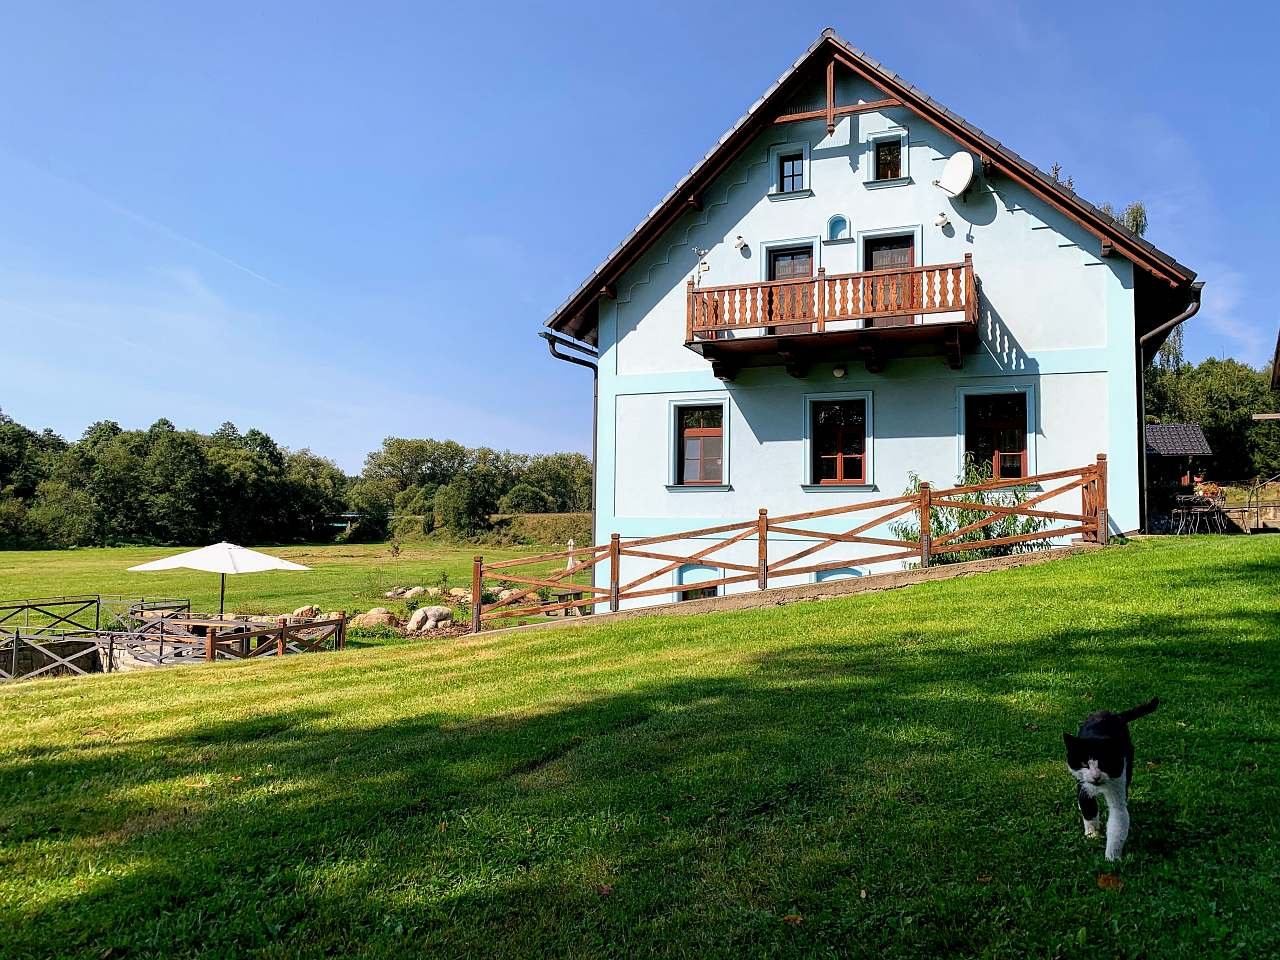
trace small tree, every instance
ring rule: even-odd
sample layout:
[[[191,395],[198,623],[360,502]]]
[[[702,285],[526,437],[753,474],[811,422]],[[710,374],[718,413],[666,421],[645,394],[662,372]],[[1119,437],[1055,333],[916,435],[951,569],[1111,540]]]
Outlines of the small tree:
[[[499,503],[499,512],[506,514],[529,513],[545,513],[554,512],[556,504],[550,496],[541,490],[527,483],[518,483],[502,497]]]
[[[1039,532],[1048,527],[1048,519],[1005,514],[997,517],[985,526],[966,533],[948,542],[947,546]],[[1048,549],[1051,541],[1045,539],[997,546],[953,551],[931,555],[931,564],[949,564]],[[934,507],[930,512],[931,537],[934,542],[960,529],[988,518],[992,513],[981,509],[947,508]],[[1019,506],[1030,498],[1030,487],[1016,486],[992,490],[981,490],[968,493],[948,495],[945,499],[1004,507]],[[986,483],[992,479],[990,467],[977,465],[971,456],[966,456],[963,472],[957,479],[957,486],[971,486]],[[919,543],[921,538],[918,512],[890,524],[890,530],[897,539]],[[905,494],[918,496],[921,483],[920,477],[913,472]]]

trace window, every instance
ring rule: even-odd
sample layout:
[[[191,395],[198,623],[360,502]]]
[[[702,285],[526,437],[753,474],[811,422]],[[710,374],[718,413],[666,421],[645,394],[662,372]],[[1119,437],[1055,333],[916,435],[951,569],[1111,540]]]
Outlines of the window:
[[[676,483],[680,485],[718,485],[723,483],[723,406],[716,405],[677,407],[677,460]]]
[[[847,218],[841,215],[836,215],[831,217],[828,223],[827,238],[830,241],[844,240],[849,238],[849,224]]]
[[[991,393],[965,395],[964,417],[965,453],[980,468],[989,470],[994,480],[1027,476],[1027,393]]]
[[[779,191],[785,193],[800,191],[805,189],[804,174],[804,153],[789,153],[779,156]]]
[[[898,138],[876,140],[874,147],[875,169],[875,180],[880,181],[898,179],[903,175],[901,171],[902,143]]]
[[[866,443],[867,435],[866,400],[861,398],[811,402],[810,408],[811,426],[812,483],[821,485],[866,484]]]
[[[697,564],[688,564],[680,567],[677,573],[677,585],[688,589],[676,591],[676,598],[680,601],[687,601],[719,596],[719,585],[714,584],[707,586],[691,586],[707,581],[719,580],[722,575],[718,568]]]
[[[862,571],[854,567],[844,567],[819,571],[815,575],[815,582],[819,583],[838,580],[855,578],[863,576]]]
[[[768,248],[767,277],[770,281],[813,276],[813,245],[795,247]]]

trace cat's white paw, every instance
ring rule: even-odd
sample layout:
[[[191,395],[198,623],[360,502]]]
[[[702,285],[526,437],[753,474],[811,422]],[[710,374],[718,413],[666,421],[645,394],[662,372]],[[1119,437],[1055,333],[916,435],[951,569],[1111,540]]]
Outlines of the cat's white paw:
[[[1084,820],[1084,836],[1087,838],[1097,838],[1102,836],[1102,833],[1099,819]]]
[[[1108,861],[1115,861],[1120,859],[1122,855],[1122,848],[1118,846],[1115,847],[1108,845],[1105,851],[1105,859]]]

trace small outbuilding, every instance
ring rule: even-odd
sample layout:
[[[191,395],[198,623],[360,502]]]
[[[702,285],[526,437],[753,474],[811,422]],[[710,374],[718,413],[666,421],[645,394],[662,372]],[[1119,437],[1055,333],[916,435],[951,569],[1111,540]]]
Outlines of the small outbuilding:
[[[1148,470],[1148,482],[1152,500],[1151,508],[1164,511],[1178,492],[1194,484],[1193,460],[1198,457],[1211,456],[1212,451],[1199,424],[1189,423],[1163,423],[1145,425],[1145,448]]]

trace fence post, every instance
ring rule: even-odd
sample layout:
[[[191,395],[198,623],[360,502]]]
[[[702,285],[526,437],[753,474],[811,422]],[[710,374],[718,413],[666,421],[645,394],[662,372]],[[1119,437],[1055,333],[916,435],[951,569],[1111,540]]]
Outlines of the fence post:
[[[286,652],[286,640],[287,618],[281,617],[278,622],[280,633],[277,639],[277,655],[283,657]]]
[[[618,612],[620,604],[620,564],[621,560],[620,547],[620,534],[612,533],[610,543],[610,563],[609,606],[610,612]],[[569,559],[572,563],[572,554]]]
[[[341,650],[345,648],[347,619],[346,610],[339,611],[340,622],[337,628],[335,644],[335,649]]]
[[[17,679],[18,675],[18,653],[21,640],[19,627],[15,626],[13,636],[13,641],[11,661],[10,679]]]
[[[472,603],[472,633],[479,633],[481,629],[482,587],[482,578],[483,559],[482,555],[476,555],[473,560],[471,599]]]
[[[1097,542],[1101,545],[1107,545],[1109,541],[1109,523],[1107,499],[1107,453],[1098,453],[1096,461],[1096,467],[1097,473],[1095,482],[1096,486],[1095,498],[1097,513]]]
[[[159,623],[159,646],[158,663],[163,664],[164,651],[163,647],[164,641],[164,619],[162,616]]]
[[[765,590],[768,586],[768,517],[766,508],[760,508],[758,512],[757,529],[758,551],[758,589]]]
[[[216,628],[211,625],[206,628],[206,641],[205,660],[212,663],[216,658]]]
[[[825,267],[818,267],[816,288],[817,294],[816,312],[817,324],[817,332],[821,333],[825,331],[826,313],[826,272]]]
[[[114,633],[108,635],[107,657],[106,672],[109,673],[113,672],[114,666]]]
[[[931,514],[932,494],[930,482],[921,482],[919,490],[920,503],[919,507],[920,519],[920,563],[922,569],[930,566],[931,550]]]

